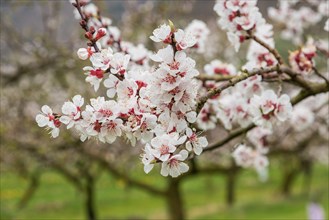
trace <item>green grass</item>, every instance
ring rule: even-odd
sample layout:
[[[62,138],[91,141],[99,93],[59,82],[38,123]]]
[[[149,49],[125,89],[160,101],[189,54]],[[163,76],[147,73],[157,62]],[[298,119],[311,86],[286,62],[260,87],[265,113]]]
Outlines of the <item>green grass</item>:
[[[292,195],[287,199],[279,193],[280,173],[274,163],[270,172],[270,179],[265,183],[258,182],[256,174],[252,171],[245,171],[239,175],[237,185],[236,202],[234,206],[230,208],[225,204],[225,178],[219,175],[192,177],[183,183],[182,191],[188,218],[193,219],[297,219],[307,219],[306,207],[310,199],[303,190],[303,177],[299,176],[294,186]],[[17,210],[16,205],[27,186],[27,182],[11,173],[1,173],[1,219],[84,219],[83,196],[77,191],[59,175],[53,172],[43,173],[40,187],[25,209]],[[167,219],[165,200],[135,188],[126,187],[123,181],[115,179],[104,173],[97,183],[97,211],[100,219]],[[319,201],[328,215],[328,200],[329,196],[328,181],[328,167],[317,165],[314,170],[311,190],[311,194],[321,195]],[[159,186],[165,186],[165,179],[155,174],[146,179],[149,183]]]

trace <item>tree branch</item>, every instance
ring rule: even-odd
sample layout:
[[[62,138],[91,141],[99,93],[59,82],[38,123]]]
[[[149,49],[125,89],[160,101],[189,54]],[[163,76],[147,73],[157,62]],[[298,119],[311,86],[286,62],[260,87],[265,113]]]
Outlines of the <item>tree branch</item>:
[[[297,83],[296,84],[300,86],[305,89],[310,90],[312,90],[312,86],[310,86],[310,82],[307,81],[300,76],[300,75],[289,68],[287,67],[280,67],[281,71],[285,73],[290,76],[293,81]]]
[[[214,75],[200,74],[200,75],[196,77],[198,79],[202,81],[206,81],[211,80],[219,82],[222,81],[226,81],[231,79],[235,76],[225,75]]]
[[[285,67],[283,67],[281,66],[285,63],[284,62],[281,55],[280,54],[275,48],[273,48],[265,42],[250,32],[248,32],[250,39],[252,39],[259,44],[268,50],[276,59],[277,60],[280,67],[278,73],[283,72],[289,75],[292,79],[292,80],[296,81],[297,84],[302,87],[309,90],[311,89],[308,82],[301,77],[298,73],[296,73],[289,68]]]
[[[243,73],[228,80],[218,87],[216,88],[211,89],[205,96],[201,97],[197,103],[196,108],[196,112],[199,113],[204,105],[207,101],[209,99],[214,96],[219,94],[226,89],[234,86],[238,83],[246,79],[255,75],[261,75],[265,73],[275,72],[273,71],[282,72],[288,74],[292,79],[291,83],[295,83],[305,89],[311,94],[312,94],[316,91],[313,91],[314,87],[316,87],[316,83],[306,81],[306,80],[299,76],[300,75],[289,68],[284,66],[272,66],[274,67],[269,67],[257,69],[254,70],[249,72],[246,70],[242,70]],[[208,76],[202,76],[203,80],[207,80]]]
[[[88,18],[85,16],[84,15],[82,11],[81,10],[81,6],[79,0],[75,0],[76,2],[77,3],[72,3],[73,6],[77,9],[82,20],[81,20],[80,24],[83,29],[87,32],[89,31],[89,28],[87,22],[88,24]],[[91,40],[93,41],[90,41],[91,46],[94,47],[95,51],[98,52],[100,51],[95,41]]]
[[[313,131],[310,135],[299,142],[297,143],[293,149],[288,149],[284,147],[281,146],[281,148],[271,150],[268,154],[270,156],[274,155],[287,154],[294,154],[302,152],[303,150],[307,148],[307,147],[311,142],[314,138],[314,136],[317,132],[318,131]]]
[[[321,78],[329,85],[329,80],[324,76],[320,73],[316,67],[313,67],[313,70],[315,74]]]
[[[23,195],[20,199],[17,206],[19,210],[20,209],[23,209],[28,203],[31,199],[33,195],[34,195],[40,184],[40,172],[37,171],[37,172],[31,174],[31,176],[29,176],[29,184],[27,188],[25,190]]]
[[[69,170],[65,168],[63,164],[49,159],[47,156],[41,153],[34,147],[25,143],[23,147],[21,149],[26,151],[34,157],[49,164],[50,166],[56,170],[61,174],[70,182],[74,185],[80,190],[84,189],[83,188],[82,181],[81,183],[80,179],[73,174]]]
[[[250,72],[246,71],[243,71],[243,73],[237,76],[232,78],[228,81],[219,86],[219,87],[211,89],[206,95],[200,98],[197,104],[196,111],[198,114],[208,99],[220,93],[226,89],[233,86],[239,82],[240,82],[246,79],[255,75],[258,75],[275,71],[278,71],[279,66],[273,66],[275,67],[270,67],[257,69]]]
[[[224,145],[237,137],[251,130],[257,126],[253,123],[248,126],[244,128],[242,128],[235,130],[232,132],[225,138],[221,140],[220,141],[210,145],[203,150],[203,152],[204,152],[216,149],[217,148]]]
[[[283,65],[284,63],[282,58],[278,51],[274,48],[273,48],[265,42],[259,38],[255,35],[250,32],[248,32],[250,39],[252,39],[259,44],[265,48],[272,54],[273,54],[276,59],[280,65]]]
[[[321,83],[323,84],[319,84],[313,85],[312,90],[303,90],[297,95],[291,99],[291,102],[293,106],[310,96],[316,95],[322,93],[328,92],[329,90],[329,86],[325,83]],[[239,136],[251,130],[256,127],[254,124],[251,124],[245,128],[241,128],[234,131],[230,133],[227,137],[222,140],[210,145],[203,150],[204,152],[212,150],[219,148],[223,146],[227,143]]]
[[[108,171],[114,176],[118,178],[120,178],[127,182],[127,183],[133,185],[131,186],[137,187],[149,192],[149,193],[158,195],[163,196],[165,195],[165,192],[152,186],[134,179],[130,177],[123,172],[121,172],[112,164],[102,156],[87,152],[84,148],[81,152],[90,157],[96,161],[104,168]]]

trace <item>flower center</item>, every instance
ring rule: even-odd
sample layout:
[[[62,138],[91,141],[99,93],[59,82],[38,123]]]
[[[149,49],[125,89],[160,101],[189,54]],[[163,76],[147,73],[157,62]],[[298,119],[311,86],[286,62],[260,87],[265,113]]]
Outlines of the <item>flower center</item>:
[[[169,162],[169,164],[170,168],[175,167],[177,167],[179,163],[180,162],[176,159],[171,159]]]
[[[160,149],[161,156],[162,155],[164,155],[169,153],[169,146],[165,145],[162,145]]]

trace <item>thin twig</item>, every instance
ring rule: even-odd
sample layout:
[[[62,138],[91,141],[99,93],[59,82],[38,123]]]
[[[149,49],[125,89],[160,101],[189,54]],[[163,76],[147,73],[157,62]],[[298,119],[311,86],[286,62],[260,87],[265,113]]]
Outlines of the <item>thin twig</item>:
[[[281,148],[275,148],[270,151],[268,155],[270,156],[274,155],[278,155],[283,153],[284,154],[292,154],[296,155],[296,154],[301,152],[309,145],[311,141],[317,138],[316,133],[317,135],[317,131],[313,131],[307,138],[305,138],[297,143],[293,149],[291,149],[285,146],[282,146],[282,143],[279,143],[279,146],[277,146]]]
[[[250,32],[248,32],[249,36],[249,38],[254,40],[254,41],[258,43],[269,51],[275,57],[278,62],[279,66],[281,66],[285,63],[284,62],[281,55],[280,54],[275,48],[273,48],[265,42],[259,38],[255,35]],[[296,81],[297,84],[306,89],[311,89],[311,87],[309,86],[307,81],[306,81],[296,73],[289,68],[285,67],[281,67],[279,68],[278,69],[278,74],[281,74],[279,73],[284,72],[289,75],[292,79]]]
[[[249,34],[250,38],[252,39],[268,50],[271,54],[273,54],[276,59],[281,66],[282,64],[283,66],[284,62],[281,56],[278,51],[274,48],[273,48],[265,42],[259,38],[257,36],[250,33]]]
[[[310,96],[315,95],[322,93],[328,92],[329,90],[329,86],[325,83],[321,83],[323,84],[319,84],[313,85],[313,86],[312,90],[303,90],[297,95],[291,99],[291,102],[293,106]],[[232,132],[225,138],[215,143],[210,145],[203,150],[204,152],[216,149],[221,147],[242,134],[243,134],[251,130],[256,127],[254,124],[251,124],[245,128],[241,128],[236,130]]]
[[[308,81],[307,81],[303,78],[297,73],[295,72],[291,69],[287,67],[281,67],[280,70],[290,76],[292,80],[296,82],[296,84],[297,84],[305,89],[310,90],[312,90],[312,87]]]
[[[278,71],[278,66],[273,66],[275,67],[263,68],[257,69],[253,71],[249,72],[245,70],[244,69],[243,73],[237,76],[232,78],[228,81],[224,83],[218,87],[211,90],[204,96],[200,98],[197,104],[196,112],[199,113],[202,108],[208,99],[214,96],[219,94],[226,89],[235,85],[239,82],[240,82],[248,78],[253,76],[271,72],[276,71]]]
[[[329,85],[329,80],[318,71],[316,67],[313,67],[313,70],[315,74],[321,78]]]
[[[82,148],[82,151],[79,151],[94,160],[98,163],[110,173],[117,178],[119,178],[125,181],[126,183],[131,185],[131,186],[139,188],[144,190],[152,194],[163,196],[166,194],[163,190],[159,189],[158,188],[146,183],[147,182],[137,180],[124,172],[122,172],[108,160],[105,157],[98,153],[92,153],[87,150],[88,149]]]
[[[89,28],[87,22],[88,24],[88,18],[84,16],[84,15],[81,10],[81,6],[79,2],[79,0],[75,0],[76,2],[77,3],[72,5],[75,6],[78,11],[83,22],[83,26],[80,22],[81,27],[87,32],[89,31]],[[90,41],[90,44],[93,48],[94,46],[95,51],[98,52],[100,51],[95,41]]]
[[[196,77],[198,79],[202,81],[208,81],[208,80],[220,82],[221,81],[226,81],[231,79],[235,76],[227,75],[214,75],[200,74],[200,75]]]
[[[262,68],[251,71],[244,70],[242,71],[243,73],[230,79],[218,87],[216,88],[211,89],[207,94],[200,98],[197,104],[196,108],[196,112],[199,113],[206,102],[209,99],[214,96],[219,94],[226,89],[231,87],[244,80],[255,75],[261,75],[265,73],[275,72],[276,71],[285,73],[289,75],[293,82],[305,89],[310,91],[311,93],[313,88],[311,83],[299,76],[300,75],[287,67],[277,65],[277,66]]]
[[[80,15],[81,19],[85,21],[86,22],[88,22],[88,20],[83,14],[81,10],[81,6],[79,0],[76,0],[76,7]],[[88,31],[87,29],[86,31]]]
[[[244,128],[241,128],[236,130],[232,132],[225,138],[221,140],[220,141],[210,145],[203,150],[204,152],[207,151],[213,150],[219,147],[224,145],[234,139],[242,134],[243,134],[256,127],[256,125],[252,124],[250,124],[250,125]]]

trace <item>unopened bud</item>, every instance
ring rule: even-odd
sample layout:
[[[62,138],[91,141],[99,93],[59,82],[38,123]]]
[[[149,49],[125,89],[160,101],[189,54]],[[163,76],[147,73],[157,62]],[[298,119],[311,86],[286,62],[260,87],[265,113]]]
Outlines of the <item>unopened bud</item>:
[[[89,31],[92,35],[93,34],[95,33],[95,28],[92,26],[90,26]]]
[[[87,24],[85,20],[81,20],[80,23],[81,26],[84,27],[87,25]]]
[[[77,54],[80,59],[84,60],[88,59],[90,55],[88,49],[84,48],[80,48],[77,52]]]
[[[175,26],[172,21],[168,19],[168,22],[171,29],[171,32],[175,32],[176,30]]]
[[[88,3],[86,1],[79,1],[80,6],[84,6]]]
[[[93,34],[89,33],[91,32],[86,32],[85,35],[86,38],[90,40],[93,40]]]
[[[244,42],[246,39],[246,37],[242,35],[238,37],[240,38],[239,39],[240,43]]]
[[[101,38],[106,35],[107,31],[105,28],[100,28],[99,30],[98,28],[97,34],[95,38],[96,41],[100,39]]]

